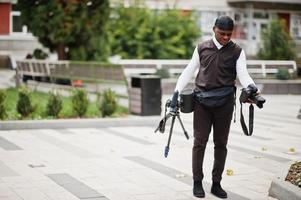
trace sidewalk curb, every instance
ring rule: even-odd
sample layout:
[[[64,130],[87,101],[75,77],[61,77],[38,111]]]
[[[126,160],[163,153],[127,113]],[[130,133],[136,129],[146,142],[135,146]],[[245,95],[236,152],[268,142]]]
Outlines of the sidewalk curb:
[[[280,200],[300,200],[301,198],[301,189],[291,183],[287,181],[285,181],[285,179],[290,168],[291,164],[295,163],[293,162],[289,162],[285,164],[284,165],[279,174],[275,176],[275,177],[272,181],[271,185],[269,189],[269,196],[271,196]]]
[[[157,127],[160,120],[160,116],[153,116],[141,117],[131,116],[126,118],[107,118],[85,119],[70,119],[48,120],[27,120],[5,121],[0,121],[0,130],[13,130],[36,129],[54,129],[75,128],[100,128],[109,127],[132,126],[151,126],[155,128]]]

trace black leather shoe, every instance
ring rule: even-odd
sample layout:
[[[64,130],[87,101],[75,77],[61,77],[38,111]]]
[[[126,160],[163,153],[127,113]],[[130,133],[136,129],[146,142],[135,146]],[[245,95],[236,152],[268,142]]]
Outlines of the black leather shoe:
[[[220,198],[227,198],[227,194],[222,188],[220,184],[220,182],[213,182],[211,189],[211,193],[216,196]]]
[[[193,191],[193,195],[196,197],[200,198],[204,198],[205,197],[205,193],[203,188],[202,183],[201,181],[194,181]]]

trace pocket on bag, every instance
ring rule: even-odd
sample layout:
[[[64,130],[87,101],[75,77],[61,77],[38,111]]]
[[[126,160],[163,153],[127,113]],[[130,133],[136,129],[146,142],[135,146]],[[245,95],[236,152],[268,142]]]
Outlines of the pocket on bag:
[[[223,88],[220,88],[208,91],[203,92],[199,92],[195,93],[195,97],[197,102],[205,106],[214,108],[215,107],[220,107],[224,105],[229,101],[232,99],[234,92],[234,88],[232,87],[227,87]]]

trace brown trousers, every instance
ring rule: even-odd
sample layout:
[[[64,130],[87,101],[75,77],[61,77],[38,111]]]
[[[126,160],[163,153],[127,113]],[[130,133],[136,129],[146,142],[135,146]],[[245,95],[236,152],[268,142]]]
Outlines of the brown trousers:
[[[232,116],[233,110],[233,99],[229,98],[229,101],[224,105],[220,107],[216,108],[210,108],[202,105],[196,102],[195,104],[194,113],[193,123],[194,131],[194,143],[192,157],[192,163],[193,177],[194,181],[202,181],[204,176],[203,171],[203,162],[206,146],[212,126],[213,128],[214,154],[214,163],[212,173],[212,181],[221,181],[226,159],[227,153],[227,148],[226,148]]]

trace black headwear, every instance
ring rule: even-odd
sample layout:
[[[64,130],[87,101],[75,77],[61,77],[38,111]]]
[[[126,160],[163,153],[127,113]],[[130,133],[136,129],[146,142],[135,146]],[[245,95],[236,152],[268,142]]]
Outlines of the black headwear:
[[[216,19],[215,24],[216,27],[222,30],[228,31],[232,31],[234,27],[234,23],[232,19],[229,16],[223,15],[221,16],[220,16]]]

